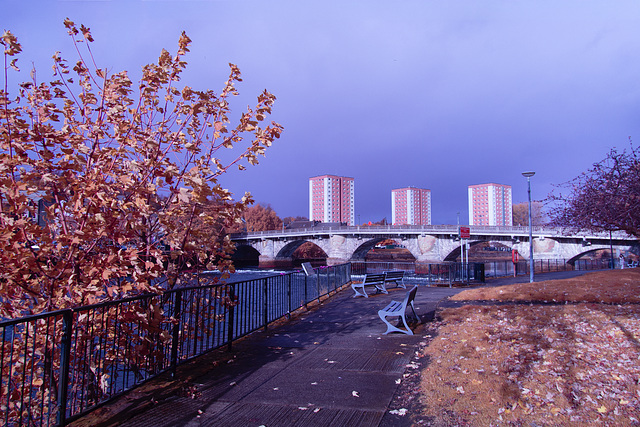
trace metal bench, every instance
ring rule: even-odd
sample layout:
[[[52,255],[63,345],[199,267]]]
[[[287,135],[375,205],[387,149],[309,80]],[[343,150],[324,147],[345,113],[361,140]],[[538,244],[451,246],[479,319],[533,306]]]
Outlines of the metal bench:
[[[373,286],[376,288],[376,292],[381,292],[387,294],[389,294],[385,287],[385,274],[366,274],[362,282],[358,283],[353,283],[351,286],[355,293],[354,298],[358,296],[368,297],[368,296],[365,290],[365,286]]]
[[[404,278],[405,271],[400,270],[398,271],[390,271],[384,272],[385,276],[385,284],[390,283],[394,283],[399,287],[406,289],[406,285],[405,285],[403,280]]]
[[[316,273],[311,263],[307,262],[305,262],[301,264],[303,271],[307,277],[316,275]]]
[[[401,332],[409,335],[413,335],[412,329],[408,326],[406,318],[406,310],[407,306],[410,306],[416,319],[419,320],[414,308],[414,301],[417,290],[417,286],[414,286],[411,290],[407,292],[403,301],[393,301],[387,305],[384,309],[378,311],[378,314],[382,321],[387,324],[387,329],[385,335],[391,332]],[[398,317],[402,320],[405,330],[393,325],[386,319],[388,317]]]

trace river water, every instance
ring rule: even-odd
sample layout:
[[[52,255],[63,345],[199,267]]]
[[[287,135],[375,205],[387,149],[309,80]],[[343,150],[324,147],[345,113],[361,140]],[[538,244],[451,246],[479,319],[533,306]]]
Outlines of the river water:
[[[237,271],[229,276],[231,277],[225,281],[228,283],[233,283],[245,281],[258,279],[271,276],[278,275],[282,275],[296,271],[302,271],[298,269],[285,270],[279,269],[280,270],[268,269],[263,270],[257,269],[247,269],[245,270],[235,270]],[[221,273],[217,271],[206,271],[202,274],[209,276],[219,277]]]

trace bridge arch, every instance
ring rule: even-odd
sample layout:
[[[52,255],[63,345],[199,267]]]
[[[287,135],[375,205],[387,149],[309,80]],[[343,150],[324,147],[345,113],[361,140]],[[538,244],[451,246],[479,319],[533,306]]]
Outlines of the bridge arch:
[[[566,261],[568,263],[566,264],[574,265],[576,260],[577,260],[590,253],[594,253],[594,252],[598,251],[598,249],[594,249],[576,255]]]
[[[402,240],[400,240],[390,237],[379,237],[372,239],[368,240],[359,245],[353,252],[350,259],[356,261],[364,261],[367,253],[373,249],[374,249],[376,245],[384,241],[393,241],[398,245],[402,245],[405,250],[411,254],[416,260],[419,257],[413,252],[411,247],[408,247],[401,244]]]
[[[312,245],[317,248],[322,252],[324,258],[328,257],[327,251],[315,242],[301,239],[302,240],[296,240],[288,243],[280,249],[276,255],[276,259],[290,259],[294,258],[296,251],[301,248],[304,244],[308,244]]]
[[[504,256],[499,259],[508,257],[509,259],[511,256],[511,252],[514,248],[513,242],[510,240],[477,240],[469,242],[470,248],[470,254],[469,252],[470,259],[472,258],[476,259],[480,250],[485,251],[489,251],[489,254],[483,253],[483,260],[495,258],[491,252],[494,252],[496,256],[504,252]],[[461,250],[462,246],[458,245],[444,257],[444,261],[456,261],[461,255]]]
[[[308,240],[296,240],[286,244],[285,246],[280,249],[276,256],[276,258],[290,258],[292,257],[294,252]]]
[[[578,260],[588,255],[593,254],[599,251],[605,251],[610,252],[609,248],[598,247],[596,248],[591,248],[583,252],[579,253],[567,260],[567,263],[573,265]],[[610,254],[609,257],[611,256]]]
[[[444,261],[456,261],[459,256],[460,258],[462,249],[462,244],[460,244],[452,250],[444,257]],[[472,247],[485,242],[481,241],[470,241],[469,243],[470,247]]]
[[[364,261],[367,253],[372,249],[379,243],[385,240],[390,240],[386,238],[375,238],[366,241],[359,245],[354,251],[351,256],[351,260]]]
[[[231,256],[232,261],[234,264],[235,268],[250,267],[255,267],[259,266],[259,262],[260,252],[252,246],[248,244],[244,244],[240,245],[237,245],[235,250]]]

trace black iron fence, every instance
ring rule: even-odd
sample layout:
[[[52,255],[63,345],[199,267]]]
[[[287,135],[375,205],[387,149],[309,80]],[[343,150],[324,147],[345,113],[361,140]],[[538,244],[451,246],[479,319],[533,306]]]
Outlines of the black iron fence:
[[[405,276],[404,281],[410,283],[419,283],[431,286],[443,285],[452,286],[455,284],[470,283],[483,283],[485,280],[484,267],[484,263],[463,263],[455,262],[427,264],[411,262],[356,261],[352,261],[352,275],[360,275],[382,273],[386,271],[397,270],[405,271]]]
[[[547,260],[533,260],[534,270],[534,274],[542,273],[563,271],[594,270],[606,269],[611,268],[611,262],[607,259],[582,259],[576,260],[571,263],[564,259],[549,259]],[[528,275],[530,271],[529,261],[525,260],[521,260],[515,264],[511,261],[484,262],[486,277],[500,277],[518,275]]]
[[[406,272],[405,281],[425,284],[431,286],[451,286],[455,284],[463,284],[484,283],[486,278],[510,276],[517,275],[528,275],[530,267],[528,260],[521,260],[516,264],[510,261],[459,263],[461,262],[431,263],[401,262],[352,261],[352,275],[363,275],[369,273],[379,273],[392,270],[402,270]],[[611,261],[607,259],[582,259],[569,262],[563,259],[555,260],[534,260],[534,273],[581,270],[597,270],[611,268]]]
[[[316,275],[308,276],[299,271],[228,284],[206,284],[206,276],[200,279],[201,285],[127,299],[0,322],[2,345],[0,352],[0,411],[2,425],[63,425],[70,420],[164,372],[174,372],[177,366],[214,349],[231,345],[234,340],[250,333],[341,287],[351,280],[351,264],[315,269]]]

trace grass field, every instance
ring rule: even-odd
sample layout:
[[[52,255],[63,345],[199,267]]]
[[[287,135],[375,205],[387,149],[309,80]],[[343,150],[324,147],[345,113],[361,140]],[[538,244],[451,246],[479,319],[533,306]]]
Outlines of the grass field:
[[[425,361],[421,375],[421,396],[423,412],[412,416],[414,425],[458,425],[481,426],[500,425],[529,426],[552,425],[581,426],[604,425],[617,426],[640,425],[640,268],[591,273],[571,279],[466,290],[451,299],[462,302],[460,307],[443,309],[437,314],[436,331],[420,351]]]

